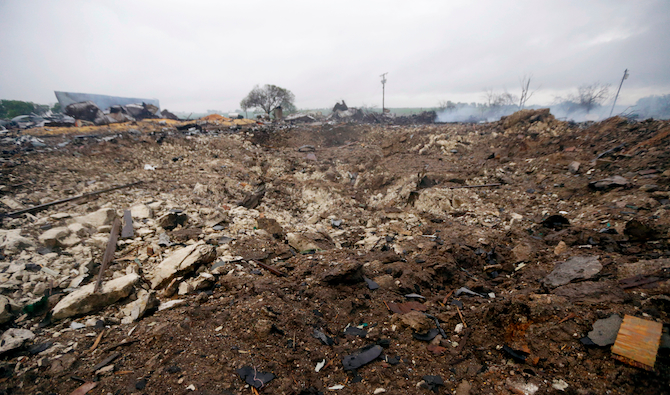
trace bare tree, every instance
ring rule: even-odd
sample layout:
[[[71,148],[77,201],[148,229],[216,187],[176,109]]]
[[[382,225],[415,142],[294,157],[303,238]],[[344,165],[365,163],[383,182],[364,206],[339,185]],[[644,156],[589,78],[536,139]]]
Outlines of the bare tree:
[[[456,109],[456,104],[448,100],[447,101],[441,100],[443,101],[439,101],[438,104],[437,108],[439,111],[443,111],[447,110],[451,111]]]
[[[240,103],[240,106],[246,111],[247,109],[254,108],[262,109],[265,113],[269,114],[278,107],[285,107],[288,109],[295,109],[294,101],[295,97],[293,93],[287,89],[272,85],[266,84],[262,89],[257,85],[252,90]]]
[[[513,105],[515,105],[517,98],[513,95],[509,93],[506,89],[501,93],[497,93],[490,89],[485,89],[486,105],[490,108],[498,108]]]
[[[533,76],[532,74],[528,74],[523,76],[520,80],[521,89],[521,93],[519,101],[519,108],[520,110],[524,108],[527,102],[532,96],[536,91],[530,91],[530,86],[531,80]]]
[[[579,108],[583,109],[588,113],[593,109],[600,106],[609,96],[609,84],[602,84],[598,82],[591,84],[584,84],[579,87],[577,95],[573,95],[569,97],[569,100],[577,104]]]

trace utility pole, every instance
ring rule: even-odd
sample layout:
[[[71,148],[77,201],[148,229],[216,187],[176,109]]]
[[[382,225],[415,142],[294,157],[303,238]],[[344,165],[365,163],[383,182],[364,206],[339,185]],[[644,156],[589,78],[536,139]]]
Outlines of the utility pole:
[[[385,76],[389,73],[387,72],[379,76],[382,78],[381,82],[383,86],[383,97],[382,112],[384,115],[385,111],[385,84],[387,81]]]
[[[619,87],[617,91],[611,111],[609,116],[611,117],[620,91],[624,80],[628,78],[629,76],[628,70],[626,69],[623,76]]]

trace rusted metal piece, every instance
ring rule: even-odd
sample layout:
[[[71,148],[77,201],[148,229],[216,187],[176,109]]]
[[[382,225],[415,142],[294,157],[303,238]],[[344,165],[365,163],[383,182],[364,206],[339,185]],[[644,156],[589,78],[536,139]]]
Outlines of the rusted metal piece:
[[[620,280],[619,281],[622,289],[627,289],[654,283],[663,280],[662,278],[651,276],[638,275],[636,276]]]
[[[626,315],[621,325],[614,345],[611,350],[614,358],[629,364],[649,370],[653,370],[661,338],[663,325],[660,323]]]
[[[100,268],[97,282],[93,292],[98,292],[101,286],[105,271],[109,263],[113,260],[116,249],[118,239],[119,235],[120,221],[117,216],[114,220],[108,243],[106,248]]]
[[[134,236],[133,223],[132,216],[130,210],[124,210],[123,218],[124,222],[124,224],[121,233],[121,238],[131,238]]]
[[[143,181],[137,181],[137,182],[109,188],[98,191],[86,193],[76,196],[56,201],[35,206],[29,208],[16,211],[5,214],[9,217],[15,217],[22,214],[28,213],[32,213],[40,211],[52,206],[68,202],[82,198],[94,196],[104,193],[116,190],[131,187],[143,183]]]
[[[447,189],[453,189],[472,188],[476,188],[491,187],[495,187],[503,185],[499,183],[492,183],[492,184],[473,185],[469,185],[453,186],[445,188]]]
[[[280,271],[273,267],[257,261],[254,261],[257,265],[264,269],[269,271],[274,274],[281,277],[285,277],[286,275]]]

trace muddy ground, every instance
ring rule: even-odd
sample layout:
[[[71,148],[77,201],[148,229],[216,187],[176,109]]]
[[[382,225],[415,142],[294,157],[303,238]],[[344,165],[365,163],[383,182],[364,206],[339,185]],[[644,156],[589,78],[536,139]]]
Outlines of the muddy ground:
[[[655,394],[670,393],[670,352],[660,347],[654,369],[649,371],[614,360],[609,346],[585,345],[583,341],[597,319],[629,314],[670,325],[669,245],[670,121],[630,122],[620,117],[593,124],[571,124],[529,111],[494,123],[399,126],[345,124],[284,127],[256,126],[240,129],[177,130],[175,124],[128,124],[126,131],[99,129],[87,136],[50,130],[34,130],[44,145],[4,140],[0,178],[3,197],[25,207],[140,180],[143,184],[4,220],[2,229],[17,229],[36,244],[5,254],[1,273],[14,263],[71,263],[90,255],[95,270],[84,282],[94,282],[104,249],[90,244],[46,248],[38,242],[41,233],[69,218],[107,207],[118,211],[143,204],[153,211],[134,226],[147,230],[119,243],[107,280],[135,265],[143,279],[129,296],[98,311],[58,321],[49,319],[48,310],[62,297],[75,274],[64,265],[59,279],[46,280],[50,306],[35,312],[17,314],[0,329],[29,328],[37,337],[0,357],[0,394],[69,394],[85,382],[98,382],[89,394],[246,394],[254,391],[235,371],[245,365],[276,376],[257,391],[269,394],[374,394],[428,394],[425,376],[441,376],[439,393],[478,394]],[[135,322],[123,325],[121,308],[150,286],[155,267],[174,252],[201,239],[216,248],[217,259],[197,270],[215,275],[209,286],[170,296],[156,288],[159,301],[186,300],[184,305],[147,314]],[[578,256],[596,257],[603,267],[597,274],[556,287],[544,281],[557,264]],[[39,298],[28,275],[0,290],[24,306]],[[354,370],[344,370],[343,358],[371,345],[382,345],[384,356]],[[189,216],[184,224],[170,230],[159,228],[156,219],[176,208]],[[596,190],[588,183],[619,175],[628,183]],[[654,275],[658,280],[625,289],[619,279]],[[433,316],[444,332],[428,343],[413,336],[436,327]],[[117,352],[111,370],[96,373],[96,365]],[[395,314],[396,304],[405,303],[423,313]],[[169,236],[172,246],[157,244],[162,231]],[[343,333],[346,327],[359,327],[358,336]],[[479,295],[455,294],[463,286]],[[365,279],[371,279],[380,287],[371,291]],[[264,188],[265,193],[254,201],[252,194]],[[73,321],[89,326],[71,330]],[[277,269],[279,276],[259,264]]]

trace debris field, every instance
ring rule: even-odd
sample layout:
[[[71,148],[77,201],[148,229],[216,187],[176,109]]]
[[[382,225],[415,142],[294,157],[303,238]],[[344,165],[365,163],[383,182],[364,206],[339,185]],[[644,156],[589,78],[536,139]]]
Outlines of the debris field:
[[[670,121],[633,122],[618,116],[599,123],[570,123],[557,120],[546,110],[523,110],[497,122],[481,124],[370,124],[351,122],[290,125],[201,121],[150,120],[79,128],[37,128],[1,137],[0,200],[5,214],[0,232],[0,394],[429,394],[670,394],[670,245]]]

